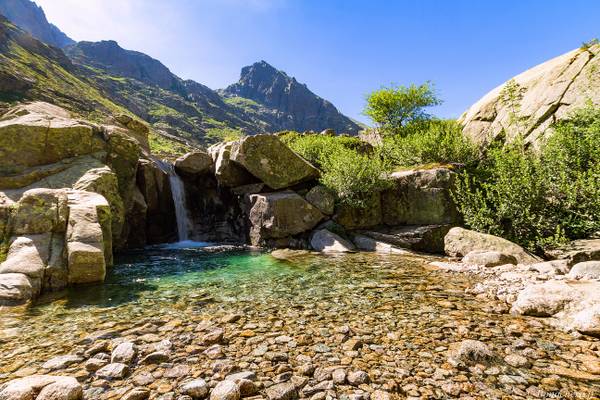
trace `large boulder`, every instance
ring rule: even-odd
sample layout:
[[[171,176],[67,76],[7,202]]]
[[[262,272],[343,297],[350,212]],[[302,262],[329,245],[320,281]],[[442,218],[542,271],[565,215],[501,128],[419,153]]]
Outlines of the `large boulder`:
[[[276,239],[290,237],[310,230],[317,225],[323,217],[320,211],[295,192],[289,191],[271,193],[255,194],[247,196],[248,217],[250,229],[249,235],[252,245],[261,245],[267,243],[269,239]]]
[[[144,228],[147,243],[152,244],[168,242],[177,239],[177,232],[174,202],[172,197],[169,177],[167,173],[161,169],[157,163],[153,160],[139,159],[137,178],[137,185],[144,199],[146,206],[146,219]],[[135,246],[139,246],[139,242],[133,241]],[[135,235],[134,231],[130,235]]]
[[[392,246],[418,251],[430,253],[444,253],[444,239],[451,227],[450,225],[408,225],[410,226],[388,227],[379,227],[375,230],[364,230],[359,232],[363,235],[369,237],[379,242],[389,243]]]
[[[314,250],[322,252],[351,252],[355,250],[354,244],[338,235],[326,229],[320,229],[313,233],[310,239],[311,246]]]
[[[460,121],[464,126],[463,132],[469,137],[480,143],[488,143],[497,138],[504,137],[511,139],[524,132],[526,142],[536,144],[551,132],[547,128],[557,121],[566,119],[573,110],[583,107],[589,101],[596,105],[600,104],[600,92],[597,71],[600,67],[600,45],[596,44],[574,50],[543,63],[518,75],[508,82],[494,89],[483,97],[461,116]],[[511,82],[514,100],[507,100],[506,89]]]
[[[326,187],[322,185],[317,185],[309,190],[305,196],[306,200],[319,209],[323,214],[328,215],[332,215],[334,212],[335,202],[335,198],[334,193]]]
[[[106,266],[112,264],[112,251],[105,251],[106,247],[111,247],[110,228],[110,214],[108,202],[100,194],[76,191],[70,191],[69,196],[69,215],[66,239],[66,244],[68,268],[68,283],[73,284],[99,282],[103,281],[106,273]]]
[[[411,225],[454,224],[460,222],[459,214],[450,193],[456,174],[448,168],[435,168],[431,169],[412,170],[392,173],[393,187],[382,192],[381,198],[383,218],[384,223],[390,225]]]
[[[88,154],[104,149],[102,134],[99,128],[91,124],[72,119],[65,110],[47,103],[37,102],[16,107],[5,114],[0,121],[0,171],[7,174],[18,172],[24,168],[54,163],[67,158]]]
[[[567,276],[572,279],[600,279],[600,261],[588,261],[584,262],[581,262],[574,265],[569,272]]]
[[[444,249],[447,255],[454,257],[463,257],[469,253],[476,250],[484,251],[495,251],[514,256],[518,263],[523,264],[534,264],[541,260],[528,252],[520,246],[503,238],[457,227],[451,229],[446,235],[444,239]]]
[[[357,207],[346,204],[341,204],[337,209],[336,213],[333,217],[333,220],[347,229],[363,229],[373,227],[381,224],[382,220],[382,215],[381,198],[380,193],[374,192],[365,202],[364,207]]]
[[[231,153],[233,142],[229,142],[225,143],[221,143],[211,146],[208,150],[214,162],[215,176],[221,186],[231,188],[254,183],[258,180],[241,166],[231,160]]]
[[[319,171],[307,161],[294,152],[275,135],[256,135],[245,137],[233,143],[231,150],[231,160],[241,165],[254,176],[271,188],[276,190],[289,187],[302,182],[314,179],[319,176]]]
[[[65,190],[42,189],[32,189],[23,193],[16,206],[12,222],[13,228],[13,234],[17,235],[28,234],[35,234],[51,232],[64,232],[66,228],[66,221],[68,213],[67,206],[67,196]]]
[[[512,307],[513,312],[520,314],[544,317],[551,316],[561,311],[571,302],[578,301],[583,297],[577,286],[565,281],[549,281],[539,284],[533,284],[528,286],[520,292]]]
[[[186,154],[176,159],[174,163],[175,168],[178,173],[197,175],[207,173],[211,171],[213,166],[213,161],[211,156],[206,151],[197,150]]]

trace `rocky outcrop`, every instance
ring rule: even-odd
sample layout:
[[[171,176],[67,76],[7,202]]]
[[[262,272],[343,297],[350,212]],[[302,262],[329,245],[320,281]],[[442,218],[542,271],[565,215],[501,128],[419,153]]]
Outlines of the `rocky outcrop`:
[[[456,224],[460,222],[459,214],[450,193],[456,174],[448,168],[435,168],[431,169],[402,171],[391,174],[393,181],[393,187],[383,192],[381,196],[383,219],[387,225],[435,225]]]
[[[463,257],[473,251],[494,251],[513,256],[519,263],[526,264],[534,264],[541,260],[529,253],[520,246],[505,239],[491,235],[477,232],[458,227],[451,229],[445,237],[445,251],[447,255],[454,257]]]
[[[316,179],[319,175],[319,171],[307,161],[295,153],[276,136],[270,135],[257,135],[244,138],[232,143],[230,160],[243,167],[249,172],[272,189],[276,190],[289,187],[309,180]]]
[[[240,80],[220,92],[226,97],[239,97],[257,103],[260,107],[255,114],[258,120],[263,120],[276,131],[287,130],[319,132],[329,127],[339,133],[357,134],[361,129],[358,124],[343,115],[330,103],[311,92],[308,88],[283,72],[276,69],[263,60],[252,65],[242,68]]]
[[[214,162],[215,176],[220,185],[227,187],[235,187],[247,185],[257,181],[248,171],[233,161],[231,159],[231,150],[233,146],[233,142],[227,142],[225,143],[221,143],[211,146],[208,150]]]
[[[180,174],[196,175],[205,174],[212,171],[213,165],[213,161],[211,156],[207,152],[198,150],[184,155],[175,160],[174,164],[176,171]]]
[[[463,133],[479,143],[488,143],[497,138],[513,139],[518,133],[525,137],[526,142],[535,144],[551,133],[550,126],[557,121],[567,119],[572,111],[582,107],[588,102],[600,105],[600,81],[597,71],[600,66],[600,45],[596,44],[574,50],[539,65],[519,75],[488,93],[461,116],[460,121],[464,125]]]
[[[0,264],[0,304],[18,304],[28,301],[43,291],[60,289],[73,283],[103,282],[107,264],[112,264],[111,210],[105,198],[95,193],[64,189],[33,189],[25,192],[17,202],[4,205],[12,210],[6,222],[7,228],[5,233],[9,244],[6,260]]]
[[[571,266],[577,263],[588,261],[600,261],[600,239],[584,239],[580,240],[576,240],[554,249],[547,251],[545,255],[550,259],[564,260]]]
[[[270,245],[284,243],[293,236],[310,230],[317,225],[323,216],[319,210],[293,191],[247,195],[247,212],[250,228],[249,237],[252,245]]]

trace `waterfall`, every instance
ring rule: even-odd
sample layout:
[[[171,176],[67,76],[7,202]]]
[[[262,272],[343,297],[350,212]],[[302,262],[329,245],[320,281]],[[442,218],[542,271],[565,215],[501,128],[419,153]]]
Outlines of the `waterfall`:
[[[189,240],[189,230],[191,226],[187,209],[186,204],[184,183],[177,174],[172,164],[163,160],[155,159],[154,161],[156,162],[162,171],[168,175],[170,183],[172,198],[174,203],[176,218],[179,243],[181,242]]]

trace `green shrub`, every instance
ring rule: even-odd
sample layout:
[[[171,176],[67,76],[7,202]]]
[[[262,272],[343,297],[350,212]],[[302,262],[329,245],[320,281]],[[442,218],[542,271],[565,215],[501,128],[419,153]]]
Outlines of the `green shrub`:
[[[378,192],[384,190],[389,187],[391,183],[387,176],[387,169],[383,162],[378,155],[369,155],[361,154],[355,150],[348,148],[338,148],[336,152],[332,153],[326,158],[322,159],[322,168],[323,172],[321,178],[322,184],[334,191],[337,195],[339,202],[345,204],[359,208],[366,206],[368,200],[374,192]]]
[[[570,120],[553,127],[554,135],[536,151],[527,149],[522,140],[518,139],[510,144],[488,149],[486,158],[475,168],[466,170],[458,180],[453,196],[468,226],[476,230],[500,236],[516,242],[533,251],[539,252],[545,248],[554,246],[566,240],[586,237],[600,230],[600,109],[587,108],[574,114]]]
[[[425,124],[421,124],[420,128],[405,136],[393,136],[384,138],[384,143],[382,151],[386,159],[393,165],[403,167],[435,163],[447,164],[454,163],[470,166],[477,162],[479,155],[479,149],[474,143],[462,134],[462,127],[454,120],[433,120]]]
[[[386,176],[388,171],[378,152],[364,150],[371,149],[369,145],[363,142],[359,138],[344,136],[331,136],[315,134],[299,134],[292,131],[279,136],[283,142],[303,157],[321,169],[321,183],[332,190],[336,195],[338,202],[356,207],[364,207],[366,199],[375,191],[380,191],[388,187],[389,183]]]

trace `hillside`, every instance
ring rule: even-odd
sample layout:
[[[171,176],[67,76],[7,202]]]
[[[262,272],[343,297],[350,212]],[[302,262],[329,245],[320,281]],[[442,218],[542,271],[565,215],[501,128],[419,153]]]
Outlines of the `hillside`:
[[[241,80],[219,93],[193,80],[185,80],[174,74],[161,62],[143,53],[121,48],[117,42],[109,40],[97,42],[74,42],[47,20],[42,10],[29,0],[0,0],[0,11],[12,16],[10,40],[2,54],[3,63],[1,83],[3,101],[42,100],[57,104],[90,118],[97,118],[88,114],[109,115],[115,111],[131,113],[148,122],[155,130],[193,143],[206,144],[218,141],[225,137],[243,134],[273,133],[281,130],[316,131],[332,128],[337,132],[355,134],[360,130],[359,125],[343,115],[329,102],[319,97],[302,84],[263,61],[242,69]],[[15,32],[19,32],[19,42],[28,42],[27,46],[15,45]],[[47,46],[26,35],[24,31],[52,46]]]

